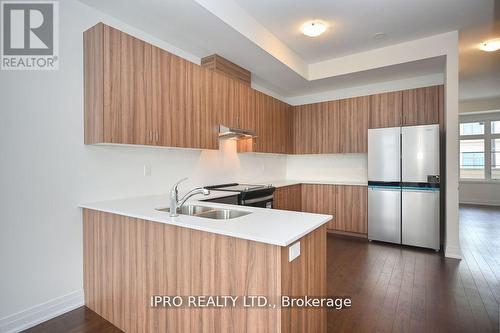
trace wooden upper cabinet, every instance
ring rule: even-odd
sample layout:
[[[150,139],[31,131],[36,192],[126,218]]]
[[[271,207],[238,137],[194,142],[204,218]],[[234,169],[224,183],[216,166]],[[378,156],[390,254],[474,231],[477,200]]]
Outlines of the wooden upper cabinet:
[[[442,93],[443,91],[442,86],[431,86],[427,87],[407,90],[403,91],[402,121],[402,125],[405,126],[423,125],[430,124],[439,124],[440,103],[442,99]]]
[[[85,144],[106,143],[135,144],[212,149],[218,148],[217,139],[216,118],[213,114],[213,86],[212,73],[197,65],[106,25],[100,23],[84,32],[85,114]]]
[[[337,186],[336,205],[336,212],[335,229],[341,231],[357,233],[363,234],[367,234],[367,186],[351,186],[343,185],[341,186]]]
[[[265,152],[269,153],[274,152],[273,145],[273,99],[265,94],[255,90],[255,130],[257,137],[254,141],[254,152]]]
[[[402,107],[403,91],[397,91],[395,92],[383,93],[370,96],[370,115],[369,128],[399,127],[402,123]]]
[[[325,115],[322,122],[325,127],[322,132],[324,139],[322,142],[322,147],[321,151],[325,153],[337,153],[341,152],[340,136],[341,132],[340,111],[340,105],[339,101],[329,101],[331,102],[320,103],[324,106],[322,108]]]
[[[84,34],[85,110],[85,143],[99,143],[152,144],[154,139],[152,132],[157,129],[148,126],[148,114],[152,105],[152,98],[151,89],[152,79],[151,46],[133,37],[99,23]],[[159,137],[155,133],[155,138]]]
[[[228,126],[255,131],[254,100],[251,88],[246,84],[233,79],[229,79],[228,86],[228,115],[226,119]]]
[[[293,137],[294,153],[299,154],[313,154],[340,153],[340,148],[339,137],[340,133],[339,114],[339,105],[338,101],[331,101],[298,106],[293,107]]]
[[[292,119],[293,117],[292,126],[293,130],[292,131],[294,139],[293,144],[293,150],[294,154],[308,154],[312,147],[310,137],[311,133],[307,129],[311,128],[311,125],[308,123],[312,120],[306,116],[310,115],[307,113],[307,105],[301,105],[299,106],[293,106],[292,113]]]
[[[367,153],[367,137],[370,107],[370,96],[364,96],[362,97],[350,98],[339,101],[340,143],[340,152],[345,153]]]
[[[336,101],[332,101],[303,105],[294,107],[293,123],[294,149],[294,154],[316,154],[339,153],[360,153],[367,152],[367,134],[369,118],[370,104],[370,97],[359,97]]]
[[[273,140],[272,151],[276,153],[285,154],[289,153],[291,151],[292,147],[291,127],[292,123],[291,114],[289,111],[289,105],[283,102],[273,98],[272,123],[273,129],[272,127]]]
[[[213,104],[214,97],[213,90],[213,86],[214,76],[212,72],[197,65],[181,58],[186,64],[186,70],[187,74],[186,83],[186,102],[184,132],[185,140],[181,147],[209,149],[218,149],[218,125],[216,117],[214,113]],[[173,123],[175,124],[175,118]]]
[[[213,102],[213,106],[214,114],[216,115],[217,123],[230,127],[236,127],[236,118],[235,120],[234,115],[230,110],[230,95],[234,94],[232,84],[231,86],[232,80],[224,75],[213,72],[214,79],[213,84],[213,91],[214,95]]]

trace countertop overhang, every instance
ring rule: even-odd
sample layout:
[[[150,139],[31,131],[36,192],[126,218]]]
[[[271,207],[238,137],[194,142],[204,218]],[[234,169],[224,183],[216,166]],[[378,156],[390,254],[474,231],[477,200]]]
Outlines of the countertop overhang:
[[[83,208],[167,224],[254,241],[281,246],[287,246],[331,220],[334,216],[328,215],[242,206],[199,201],[194,198],[185,204],[196,204],[209,207],[227,208],[250,212],[252,214],[228,220],[216,220],[194,216],[182,215],[171,217],[168,213],[159,211],[156,209],[168,207],[169,201],[169,195],[154,195],[81,204],[79,208]],[[224,197],[236,194],[232,192],[213,191],[208,198]]]

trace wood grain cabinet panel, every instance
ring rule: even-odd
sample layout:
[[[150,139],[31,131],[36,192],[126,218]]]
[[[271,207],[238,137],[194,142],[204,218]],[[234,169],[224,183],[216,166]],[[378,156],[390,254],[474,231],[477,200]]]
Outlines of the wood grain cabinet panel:
[[[290,106],[283,102],[273,98],[273,109],[272,113],[273,124],[272,122],[273,130],[272,128],[273,138],[272,151],[276,153],[283,154],[291,153],[293,141],[291,134],[292,118],[291,120]]]
[[[339,100],[339,102],[340,142],[340,151],[343,153],[367,153],[367,140],[370,104],[370,97],[367,96]]]
[[[335,229],[342,231],[363,234],[367,233],[367,186],[346,186],[342,185],[337,187],[336,206],[336,212]]]
[[[84,32],[85,114],[85,144],[106,143],[133,144],[210,149],[218,149],[216,123],[217,119],[214,115],[213,90],[214,82],[211,72],[197,65],[106,25],[100,23]]]
[[[102,54],[103,72],[94,74],[102,77],[103,97],[103,136],[100,140],[111,143],[138,144],[151,144],[155,141],[151,133],[156,129],[147,127],[147,114],[151,108],[152,103],[151,86],[152,82],[151,53],[151,46],[138,39],[104,25],[91,31],[91,34],[103,33],[103,50]],[[91,69],[86,72],[90,73]]]
[[[255,130],[257,137],[254,141],[254,152],[275,153],[287,153],[285,152],[291,148],[287,148],[290,143],[288,137],[289,129],[285,127],[290,125],[290,120],[285,119],[289,113],[285,113],[289,105],[255,90],[253,91],[255,104],[254,110],[255,112]]]
[[[293,128],[294,145],[293,150],[294,154],[308,154],[311,147],[311,143],[310,136],[312,133],[306,130],[312,126],[309,123],[310,119],[306,119],[307,113],[307,106],[302,105],[300,106],[294,106],[292,112],[293,120],[292,124]]]
[[[183,147],[210,149],[218,149],[218,127],[217,120],[213,111],[213,72],[210,71],[190,62],[186,61],[187,65],[187,81],[186,93],[187,97],[186,104],[186,114],[184,128],[185,141]]]
[[[402,91],[397,91],[395,92],[383,93],[370,96],[370,115],[369,128],[399,127],[402,123],[402,101],[403,95]]]
[[[167,52],[161,52],[162,55],[161,60],[163,64],[163,69],[161,74],[162,78],[162,82],[167,84],[164,87],[162,84],[162,94],[165,98],[162,104],[164,116],[162,126],[164,135],[163,146],[182,147],[187,146],[186,125],[189,122],[187,101],[188,99],[188,74],[187,76],[188,67],[187,63],[181,58]]]
[[[339,137],[340,133],[339,112],[339,105],[338,101],[330,101],[297,106],[293,107],[293,152],[296,154],[313,154],[336,153],[340,153],[340,146]]]
[[[264,94],[258,91],[253,91],[255,107],[254,109],[255,119],[255,131],[258,137],[253,140],[253,150],[256,152],[267,152],[269,149],[269,144],[270,140],[268,131],[269,119],[267,118],[269,113],[267,110],[268,106]]]
[[[277,188],[274,194],[274,203],[273,201],[274,208],[278,209],[296,211],[302,211],[302,184],[297,184],[295,185],[286,186]]]
[[[334,215],[335,218],[327,224],[327,229],[337,229],[336,223],[336,205],[337,187],[336,185],[322,184],[302,184],[301,188],[302,192],[302,211],[313,213]]]
[[[408,126],[432,124],[439,124],[440,96],[442,92],[441,86],[431,86],[427,87],[407,90],[403,91],[403,95],[402,120],[403,126]]]
[[[172,309],[152,308],[149,299],[154,295],[235,295],[266,295],[271,303],[279,302],[281,296],[326,296],[326,232],[323,226],[298,239],[301,243],[301,255],[292,262],[288,260],[288,247],[267,244],[186,228],[97,211],[83,209],[83,278],[85,305],[120,329],[128,332],[326,332],[326,308],[307,309],[298,307],[293,308],[269,309],[246,307],[203,308],[187,307]]]
[[[234,100],[235,107],[234,108],[236,111],[236,123],[238,127],[243,129],[255,131],[255,117],[254,110],[255,106],[254,101],[254,97],[252,93],[252,89],[247,85],[243,83],[237,82],[235,83],[238,98]]]

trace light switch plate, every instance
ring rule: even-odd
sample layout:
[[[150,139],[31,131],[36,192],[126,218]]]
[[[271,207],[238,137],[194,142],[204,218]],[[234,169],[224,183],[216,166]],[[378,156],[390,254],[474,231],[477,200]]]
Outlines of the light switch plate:
[[[150,164],[146,164],[145,166],[144,164],[144,176],[151,176],[152,170],[151,166]]]
[[[300,256],[300,241],[295,243],[289,247],[289,262],[293,261],[293,260],[299,256]]]

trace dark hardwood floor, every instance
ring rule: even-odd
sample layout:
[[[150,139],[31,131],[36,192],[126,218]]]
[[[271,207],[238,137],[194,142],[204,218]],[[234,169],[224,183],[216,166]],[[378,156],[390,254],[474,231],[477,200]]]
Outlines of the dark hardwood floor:
[[[37,333],[117,333],[122,331],[91,310],[84,306],[57,317],[33,327],[22,332]]]
[[[350,309],[338,311],[330,311],[328,317],[328,332],[499,332],[500,274],[500,208],[488,208],[476,206],[460,206],[460,232],[463,260],[447,259],[431,250],[422,250],[336,236],[329,236],[328,247],[328,285],[330,294],[338,296],[351,296],[353,305]]]
[[[446,259],[433,251],[404,247],[333,235],[328,235],[328,291],[330,295],[352,297],[352,307],[341,311],[328,310],[328,332],[499,332],[500,276],[500,208],[493,208],[463,205],[460,209],[460,231],[463,260]],[[30,333],[89,332],[97,333],[122,332],[89,309],[82,307],[25,331]]]

